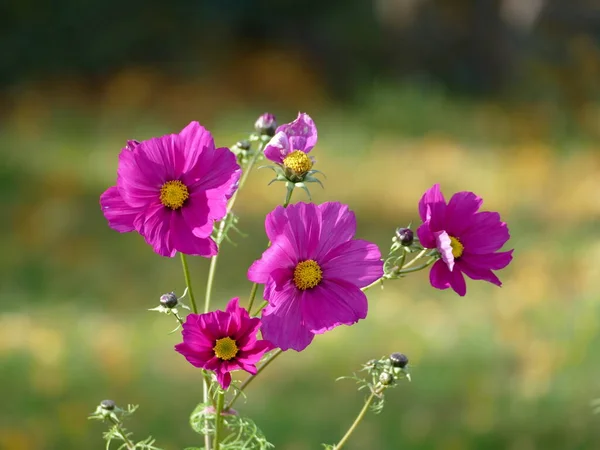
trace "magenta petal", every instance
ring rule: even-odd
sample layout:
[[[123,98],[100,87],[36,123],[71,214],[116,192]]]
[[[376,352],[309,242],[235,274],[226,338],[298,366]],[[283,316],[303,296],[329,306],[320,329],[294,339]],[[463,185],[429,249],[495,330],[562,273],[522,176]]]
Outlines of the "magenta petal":
[[[136,218],[134,224],[139,233],[143,236],[148,244],[152,246],[155,252],[162,256],[173,257],[177,251],[171,244],[170,234],[171,211],[166,209],[163,205],[159,204],[151,207]]]
[[[366,295],[358,288],[352,284],[341,281],[324,281],[317,288],[303,293],[301,299],[301,306],[302,318],[307,329],[312,333],[321,334],[342,324],[349,325],[356,323],[360,319],[364,319],[367,314],[368,307]]]
[[[117,187],[113,186],[105,191],[100,198],[100,205],[105,217],[108,221],[110,227],[122,233],[132,231],[135,229],[134,224],[134,220],[141,210],[141,208],[135,208],[128,205],[121,196]]]
[[[253,263],[248,270],[247,276],[250,281],[263,284],[267,282],[272,275],[273,271],[282,268],[286,268],[291,271],[295,266],[295,262],[291,260],[287,253],[283,251],[280,245],[277,243],[270,246],[263,254],[261,258]]]
[[[198,237],[204,238],[208,237],[212,234],[214,221],[210,219],[210,214],[211,212],[206,197],[205,192],[197,193],[189,197],[181,209],[185,221],[193,234]]]
[[[464,253],[461,258],[461,261],[470,266],[484,269],[499,270],[505,268],[512,260],[513,250],[505,252],[501,252],[486,254],[476,254]]]
[[[133,207],[145,207],[154,202],[159,201],[161,186],[167,181],[166,176],[165,169],[138,152],[139,145],[134,152],[124,148],[119,155],[119,164],[117,172],[117,185],[124,200]]]
[[[466,292],[466,285],[464,277],[461,270],[453,270],[450,274],[450,284],[452,288],[455,292],[461,296],[465,296]]]
[[[430,220],[431,222],[431,227],[432,231],[438,231],[443,228],[442,224],[445,217],[445,213],[446,205],[444,197],[440,190],[439,184],[436,184],[427,190],[419,202],[419,213],[423,222]]]
[[[291,123],[282,125],[278,127],[277,132],[283,131],[288,137],[292,151],[296,150],[300,150],[306,153],[310,152],[317,142],[317,129],[312,119],[308,114],[299,112],[297,118]]]
[[[467,252],[477,254],[481,254],[492,253],[498,250],[509,240],[510,236],[506,223],[501,222],[499,214],[495,212],[480,212],[471,217],[470,227],[459,237]]]
[[[261,331],[264,338],[284,351],[290,349],[300,351],[307,347],[314,338],[314,334],[309,331],[303,324],[299,298],[295,297],[282,302],[276,307],[269,305],[263,310]]]
[[[175,211],[171,213],[170,229],[170,243],[173,249],[185,254],[199,256],[208,257],[216,255],[218,250],[216,244],[211,237],[204,238],[200,238],[194,235],[191,229],[179,211]]]
[[[281,164],[286,156],[293,151],[290,144],[289,140],[285,132],[281,131],[276,133],[271,139],[266,146],[264,152],[265,157],[270,160],[277,163]]]
[[[447,266],[442,260],[437,260],[433,265],[430,271],[430,282],[433,287],[439,289],[446,289],[450,287],[450,283],[451,273]]]
[[[436,240],[434,235],[430,229],[430,222],[426,220],[417,230],[417,235],[419,239],[420,244],[425,248],[433,249],[437,247]]]
[[[342,280],[355,286],[360,287],[366,286],[378,279],[383,275],[383,262],[381,259],[381,253],[377,245],[363,240],[351,240],[339,246],[329,253],[325,259],[326,262],[322,265],[323,275],[326,280]]]
[[[185,164],[185,155],[181,143],[181,138],[175,134],[170,134],[160,137],[152,138],[141,143],[135,149],[135,154],[148,159],[161,168],[160,173],[164,174],[166,181],[179,179],[183,172]]]
[[[225,372],[221,370],[219,370],[215,371],[218,383],[221,385],[222,389],[227,390],[229,387],[231,383],[232,378],[230,372]]]
[[[185,150],[186,159],[182,173],[191,173],[193,175],[195,170],[205,170],[205,167],[202,167],[202,160],[203,152],[212,152],[215,148],[214,140],[210,132],[208,131],[196,121],[192,121],[179,133],[180,139],[180,144]]]
[[[321,260],[334,248],[353,239],[356,232],[356,218],[354,212],[349,210],[349,206],[336,202],[327,202],[317,206],[317,210],[319,214],[320,218],[319,249],[314,256],[316,259]]]
[[[446,209],[446,222],[445,226],[448,233],[454,236],[460,236],[470,225],[471,217],[478,211],[484,201],[472,192],[458,192],[451,197]]]
[[[479,267],[471,266],[461,259],[457,264],[460,271],[461,271],[470,278],[474,280],[482,280],[487,281],[500,287],[502,284],[498,277],[490,269],[486,269]]]
[[[198,155],[197,164],[188,171],[183,174],[181,180],[189,187],[191,192],[198,190],[216,191],[213,196],[214,199],[220,196],[230,197],[237,188],[237,183],[241,174],[241,170],[237,162],[235,154],[228,149],[223,147],[204,151]]]
[[[454,264],[455,260],[452,252],[451,241],[449,235],[445,231],[433,232],[436,239],[436,246],[441,254],[442,259],[447,266],[450,271],[453,271]]]

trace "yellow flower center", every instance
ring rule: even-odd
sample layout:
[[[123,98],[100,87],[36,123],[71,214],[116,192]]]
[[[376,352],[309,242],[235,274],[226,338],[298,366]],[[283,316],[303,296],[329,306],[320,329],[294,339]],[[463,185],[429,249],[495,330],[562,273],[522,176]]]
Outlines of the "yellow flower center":
[[[283,161],[284,166],[290,169],[297,174],[304,174],[309,171],[312,167],[312,162],[306,153],[300,150],[296,150],[286,156]]]
[[[322,280],[322,270],[316,261],[312,260],[306,260],[298,263],[294,270],[294,275],[293,280],[296,287],[301,290],[311,289],[317,286]]]
[[[180,209],[189,197],[188,189],[180,180],[172,180],[163,184],[160,190],[160,200],[163,205],[174,210]]]
[[[452,250],[452,254],[455,259],[459,258],[463,254],[464,248],[463,244],[461,243],[459,239],[449,235],[451,243],[450,241],[450,243]]]
[[[216,357],[222,360],[230,360],[236,356],[239,350],[236,344],[236,341],[229,337],[225,337],[217,340],[213,348]]]

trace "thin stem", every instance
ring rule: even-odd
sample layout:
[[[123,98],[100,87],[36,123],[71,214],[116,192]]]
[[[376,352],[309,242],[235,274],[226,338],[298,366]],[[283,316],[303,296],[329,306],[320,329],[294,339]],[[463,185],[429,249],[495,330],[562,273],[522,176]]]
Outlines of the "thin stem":
[[[282,349],[277,349],[263,364],[258,370],[256,374],[247,378],[236,392],[231,400],[226,404],[225,410],[231,408],[237,399],[241,394],[246,387],[260,374],[273,360],[282,353]]]
[[[412,259],[407,263],[400,268],[403,269],[410,266],[423,256],[426,253],[427,249],[423,249]]]
[[[183,321],[179,316],[178,314],[173,311],[171,311],[178,321],[180,325],[183,325]]]
[[[180,252],[180,255],[186,284],[190,298],[190,300],[192,307],[192,311],[197,314],[198,311],[193,292],[190,275],[189,268],[187,262],[186,255]]]
[[[203,402],[205,406],[209,400],[209,388],[210,382],[208,379],[206,372],[203,371]],[[207,432],[204,436],[205,450],[212,450],[212,445],[210,436]],[[206,431],[210,426],[210,422],[207,416],[205,422]],[[211,398],[211,402],[214,406],[214,403]]]
[[[136,445],[132,443],[128,438],[124,432],[119,421],[114,419],[114,418],[109,416],[110,421],[114,424],[115,424],[120,435],[124,442],[127,447],[128,450],[135,450]]]
[[[263,302],[255,313],[252,314],[253,318],[254,317],[258,316],[263,309],[268,305],[268,303],[267,301],[263,301]]]
[[[283,206],[285,208],[289,205],[293,192],[293,188],[287,190],[286,197]]]
[[[215,450],[220,450],[221,432],[222,423],[223,419],[222,414],[224,402],[224,398],[225,394],[223,391],[219,391],[217,398],[216,412],[215,423],[215,429],[214,446]]]
[[[251,314],[251,310],[255,299],[258,287],[258,283],[253,283],[250,294],[249,299],[248,307],[247,309],[249,314]]]
[[[370,284],[360,289],[364,292],[366,291],[372,287],[380,283],[385,279],[386,279],[386,277],[385,275],[380,278],[376,280]]]
[[[401,274],[409,273],[418,271],[426,268],[431,265],[431,264],[437,260],[437,258],[433,257],[423,264],[418,266],[406,269],[406,268],[401,269],[398,273]]]
[[[341,439],[334,447],[335,450],[341,449],[348,440],[357,427],[364,417],[375,397],[375,392],[373,391],[366,401],[363,407],[356,418],[353,423]]]

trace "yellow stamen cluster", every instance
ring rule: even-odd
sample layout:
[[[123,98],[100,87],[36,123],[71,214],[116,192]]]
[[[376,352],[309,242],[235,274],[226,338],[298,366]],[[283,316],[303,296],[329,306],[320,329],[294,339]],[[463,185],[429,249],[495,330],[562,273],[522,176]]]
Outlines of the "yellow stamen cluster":
[[[311,160],[305,152],[298,150],[296,150],[286,156],[283,161],[283,165],[287,168],[293,171],[295,174],[302,175],[306,173],[311,169],[313,164]]]
[[[296,287],[301,290],[311,289],[317,286],[322,280],[322,270],[316,261],[312,260],[306,260],[298,263],[294,270],[293,280]]]
[[[450,237],[450,243],[452,250],[452,254],[455,259],[459,258],[463,253],[464,249],[463,245],[458,238],[451,236]]]
[[[216,357],[222,360],[230,360],[236,356],[239,350],[236,344],[236,341],[229,337],[225,337],[217,340],[213,349]]]
[[[163,184],[160,190],[160,200],[163,205],[173,210],[176,210],[182,207],[185,202],[189,197],[188,187],[178,180],[172,180],[174,181],[169,181]]]

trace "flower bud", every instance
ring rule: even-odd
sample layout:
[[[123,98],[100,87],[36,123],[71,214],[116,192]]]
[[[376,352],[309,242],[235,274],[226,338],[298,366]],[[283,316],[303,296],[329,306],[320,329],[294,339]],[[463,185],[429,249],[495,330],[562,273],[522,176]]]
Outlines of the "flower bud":
[[[178,302],[178,299],[174,292],[172,292],[161,295],[160,300],[161,305],[167,308],[171,309],[177,306]]]
[[[389,358],[392,366],[395,367],[403,369],[407,365],[409,361],[407,356],[401,353],[392,353]]]
[[[237,147],[242,150],[244,150],[246,151],[250,149],[251,145],[251,143],[247,140],[241,140],[236,143],[236,147]]]
[[[274,136],[277,126],[276,119],[274,115],[269,113],[264,113],[257,119],[254,126],[257,132],[262,135],[266,135],[271,137]]]
[[[408,228],[397,228],[396,233],[396,237],[402,246],[410,246],[413,242],[414,238],[414,234],[412,230]]]
[[[386,372],[382,372],[379,377],[379,381],[382,385],[387,386],[393,382],[393,377],[390,373]]]
[[[115,402],[112,400],[106,399],[108,400],[105,400],[101,401],[100,405],[102,409],[109,411],[111,411],[115,409]]]

